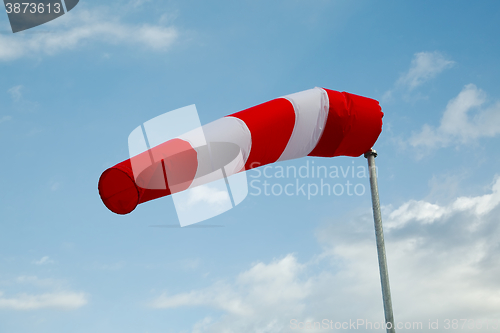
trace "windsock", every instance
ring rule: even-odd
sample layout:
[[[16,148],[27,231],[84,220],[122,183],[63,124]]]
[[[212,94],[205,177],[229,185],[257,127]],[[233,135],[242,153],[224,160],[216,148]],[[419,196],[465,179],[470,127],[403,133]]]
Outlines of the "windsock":
[[[309,156],[325,157],[344,156],[357,157],[369,150],[374,144],[381,132],[383,114],[378,102],[372,99],[344,92],[340,92],[322,88],[315,88],[272,100],[227,116],[152,147],[104,171],[100,177],[98,187],[101,198],[106,207],[117,214],[128,214],[139,204],[214,181],[217,177],[228,176],[266,164]],[[213,172],[218,169],[223,170],[222,174]]]

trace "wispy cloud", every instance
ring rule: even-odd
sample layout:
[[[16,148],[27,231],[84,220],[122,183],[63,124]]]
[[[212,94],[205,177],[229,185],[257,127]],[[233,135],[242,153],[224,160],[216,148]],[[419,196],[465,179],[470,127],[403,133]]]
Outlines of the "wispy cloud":
[[[24,97],[25,93],[25,85],[16,85],[7,90],[7,92],[10,96],[12,100],[14,108],[19,111],[23,112],[27,112],[34,111],[38,107],[38,103],[29,101]],[[1,37],[3,35],[0,35],[0,39]],[[0,49],[0,53],[2,52]],[[1,55],[0,58],[1,61]]]
[[[8,93],[11,97],[14,102],[18,102],[20,101],[22,97],[22,93],[21,90],[23,89],[23,85],[17,85],[7,90]]]
[[[267,263],[258,262],[231,280],[219,281],[205,288],[177,294],[163,293],[148,304],[154,308],[209,307],[225,311],[221,317],[203,317],[192,328],[197,332],[293,332],[289,320],[308,321],[320,321],[325,319],[342,322],[361,318],[373,322],[383,321],[378,267],[371,212],[346,220],[334,221],[318,230],[317,237],[324,250],[309,261],[301,263],[293,253]],[[500,211],[500,179],[496,177],[490,192],[483,195],[457,198],[446,206],[424,201],[410,201],[396,208],[385,207],[386,242],[396,322],[422,322],[424,330],[429,320],[442,322],[444,318],[496,319],[500,305],[500,283],[498,279],[500,272],[500,251],[498,244],[500,229],[497,217]]]
[[[173,199],[181,227],[202,221],[220,214],[232,208],[232,204],[224,180],[220,180],[220,179],[209,184],[200,185],[182,192],[174,193]]]
[[[10,116],[4,116],[0,117],[0,124],[4,122],[6,122],[12,119],[12,117]]]
[[[51,257],[47,256],[43,256],[41,259],[33,261],[34,264],[37,265],[42,265],[51,264],[55,263],[55,261],[49,258]]]
[[[2,291],[0,291],[0,309],[23,310],[53,309],[68,310],[77,309],[87,304],[89,300],[89,295],[83,292],[79,292],[70,290],[67,282],[63,280],[48,278],[40,278],[36,276],[21,275],[12,281],[16,286],[24,289],[24,291],[16,294],[7,295]],[[40,261],[46,262],[49,259]]]
[[[142,6],[146,3],[151,2],[151,0],[130,0],[128,4],[134,8],[136,8]]]
[[[430,148],[445,147],[452,145],[466,144],[479,138],[484,137],[494,137],[500,133],[500,102],[498,101],[491,105],[485,107],[487,98],[485,93],[472,84],[468,84],[463,89],[456,97],[449,101],[442,117],[440,126],[435,128],[430,125],[425,124],[420,132],[412,135],[409,142],[413,147],[426,147]]]
[[[175,308],[183,306],[208,306],[224,310],[234,315],[241,316],[253,316],[263,308],[291,301],[299,300],[307,296],[307,292],[297,279],[297,274],[303,267],[292,254],[282,259],[276,260],[269,264],[257,263],[250,269],[240,274],[233,285],[219,282],[206,289],[171,295],[164,293],[148,304],[153,308]],[[248,290],[254,291],[249,295]]]
[[[182,268],[190,270],[194,270],[198,268],[199,267],[201,263],[200,259],[196,258],[197,259],[185,259],[180,262]]]
[[[179,34],[177,29],[172,26],[142,24],[138,25],[122,22],[116,13],[112,15],[104,15],[109,12],[104,6],[91,10],[85,10],[81,8],[47,24],[48,28],[55,31],[34,34],[20,33],[13,35],[0,34],[0,61],[7,61],[29,56],[52,55],[68,50],[75,49],[89,43],[100,42],[116,45],[122,44],[154,51],[162,52],[168,50],[177,39]]]
[[[409,223],[430,224],[446,220],[461,212],[467,212],[470,217],[470,227],[476,226],[476,222],[481,220],[482,217],[488,214],[500,204],[500,177],[497,177],[491,188],[491,193],[480,196],[472,197],[457,197],[454,201],[447,205],[439,205],[424,201],[411,200],[392,211],[388,215],[388,219],[385,224],[386,228],[390,229],[394,228],[398,229],[403,227]]]
[[[445,57],[442,53],[436,51],[434,52],[423,52],[415,53],[410,65],[409,69],[406,73],[402,74],[396,82],[393,88],[385,93],[382,98],[383,101],[387,101],[393,98],[394,93],[398,91],[404,91],[408,92],[413,90],[427,81],[435,77],[446,69],[453,67],[455,62]]]
[[[122,260],[114,263],[106,264],[96,264],[95,266],[97,269],[109,271],[116,271],[124,268],[126,265],[125,261]]]
[[[2,292],[0,292],[0,308],[16,310],[33,310],[49,308],[62,309],[68,310],[80,308],[88,303],[87,296],[83,293],[67,292],[44,293],[39,295],[21,294],[9,298],[4,296]]]
[[[402,75],[395,85],[404,86],[411,90],[417,87],[432,78],[446,69],[451,68],[455,63],[455,62],[445,58],[445,56],[438,52],[419,52],[414,55],[408,72]]]
[[[51,278],[40,278],[36,276],[29,276],[23,275],[16,278],[15,281],[16,283],[21,284],[34,286],[40,288],[46,288],[56,290],[61,290],[66,288],[67,284],[65,281]]]
[[[214,187],[206,185],[202,185],[191,189],[190,196],[187,205],[191,206],[202,203],[207,203],[213,205],[220,205],[224,204],[229,200],[229,196],[226,191],[222,191]]]
[[[60,188],[61,184],[60,182],[52,182],[51,181],[50,186],[51,191],[56,191]]]

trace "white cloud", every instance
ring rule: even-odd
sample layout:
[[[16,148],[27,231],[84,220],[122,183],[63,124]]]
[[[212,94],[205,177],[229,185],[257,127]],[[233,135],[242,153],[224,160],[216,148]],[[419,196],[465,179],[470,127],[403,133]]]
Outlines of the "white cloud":
[[[371,212],[347,220],[333,221],[318,231],[317,236],[324,250],[308,262],[300,263],[292,253],[269,263],[257,263],[230,281],[219,281],[203,289],[170,295],[165,292],[149,304],[156,308],[174,308],[186,306],[204,306],[221,310],[225,313],[218,318],[206,317],[193,326],[193,332],[295,332],[290,327],[290,320],[307,321],[320,321],[326,319],[340,322],[359,319],[379,322],[383,320],[383,312],[376,249]],[[498,243],[500,228],[497,217],[500,212],[500,178],[495,179],[490,193],[478,196],[457,198],[446,206],[424,201],[410,201],[395,209],[388,207],[384,208],[387,253],[396,322],[422,322],[425,332],[429,321],[439,320],[441,329],[444,318],[458,318],[498,320],[498,309],[500,305],[500,250]],[[307,332],[322,332],[321,328]]]
[[[472,84],[468,84],[463,89],[456,97],[449,101],[445,110],[439,127],[435,128],[425,123],[420,133],[413,134],[409,142],[414,148],[419,146],[431,148],[462,144],[466,144],[482,137],[494,137],[500,133],[500,102],[497,102],[490,106],[484,107],[487,99],[485,93]]]
[[[190,195],[186,205],[193,206],[202,203],[207,203],[211,205],[224,205],[229,199],[228,192],[220,190],[215,187],[211,187],[207,185],[202,185],[194,188],[190,190]]]
[[[39,265],[52,264],[56,262],[48,257],[50,256],[43,256],[41,259],[33,261],[34,264]]]
[[[308,284],[304,285],[299,281],[298,276],[304,266],[297,262],[296,257],[290,254],[279,260],[274,261],[269,264],[257,263],[251,268],[238,276],[233,284],[218,282],[206,289],[173,295],[163,294],[151,302],[150,306],[156,308],[176,308],[182,306],[208,306],[223,310],[235,316],[242,317],[257,317],[267,311],[272,311],[275,306],[283,306],[289,302],[288,310],[293,311],[297,308],[297,303],[308,295]]]
[[[190,270],[193,270],[198,269],[201,263],[200,259],[196,258],[197,259],[185,259],[180,262],[182,268]]]
[[[116,271],[124,268],[126,264],[124,260],[109,264],[96,264],[96,268],[98,269],[110,271]]]
[[[173,295],[169,295],[165,293],[161,295],[149,304],[154,308],[176,308],[182,306],[194,306],[205,305],[224,310],[232,314],[245,316],[252,313],[252,309],[245,306],[239,296],[227,286],[222,284],[216,284],[205,290],[194,291]]]
[[[28,276],[24,275],[16,278],[15,282],[20,284],[31,285],[40,288],[46,288],[60,290],[65,288],[66,287],[66,283],[64,281],[50,278],[39,278],[36,276]]]
[[[17,85],[7,90],[7,91],[15,103],[20,101],[22,97],[22,92],[20,91],[24,88],[23,87],[22,85]]]
[[[406,73],[402,74],[396,82],[393,89],[387,91],[382,97],[382,101],[388,101],[392,100],[395,92],[401,90],[411,91],[413,90],[427,81],[435,77],[444,70],[454,66],[455,62],[446,58],[444,55],[436,51],[434,52],[423,52],[415,53],[410,65],[409,69]]]
[[[408,72],[402,75],[397,82],[396,85],[404,86],[411,90],[431,79],[446,69],[450,68],[456,63],[447,59],[439,52],[419,52],[414,55]]]
[[[152,0],[131,0],[129,3],[129,5],[135,8],[143,6],[144,4],[149,2]]]
[[[10,116],[2,116],[0,119],[0,124],[4,122],[6,122],[12,119],[12,117]]]
[[[491,212],[495,208],[500,204],[500,177],[497,177],[492,186],[492,193],[474,197],[458,197],[451,204],[442,206],[424,201],[411,200],[387,214],[388,219],[385,223],[385,228],[401,228],[411,222],[423,224],[431,224],[437,221],[445,221],[460,212],[465,212],[476,220]]]
[[[206,332],[206,331],[210,326],[210,325],[213,321],[214,320],[210,317],[205,317],[204,319],[199,322],[195,323],[193,327],[192,333],[199,333]]]
[[[50,187],[51,191],[56,191],[60,188],[61,184],[60,182],[51,182]]]
[[[74,310],[88,304],[88,293],[72,291],[68,289],[68,285],[66,281],[50,278],[40,278],[36,276],[21,275],[8,284],[14,289],[23,288],[23,292],[15,294],[10,290],[11,295],[7,296],[3,291],[0,291],[0,309],[20,310],[21,311],[45,309]]]
[[[47,308],[64,309],[76,309],[88,304],[87,296],[83,293],[69,292],[62,292],[46,293],[37,295],[21,294],[11,298],[4,297],[2,292],[0,292],[0,308],[16,310],[34,310]]]
[[[10,96],[16,109],[23,112],[35,110],[38,106],[38,104],[25,99],[23,94],[25,87],[22,85],[17,85],[7,90],[7,92]],[[9,116],[7,120],[8,120],[12,119]],[[0,39],[1,37],[3,35],[0,35]],[[0,59],[1,61],[1,57],[0,55]],[[1,54],[1,49],[0,52]],[[0,121],[1,123],[1,118]]]
[[[0,61],[7,61],[34,55],[53,55],[63,51],[77,48],[88,42],[101,42],[111,44],[123,44],[135,47],[142,47],[155,51],[166,51],[178,37],[178,30],[172,26],[151,25],[147,24],[137,25],[121,22],[116,13],[112,15],[104,15],[109,12],[104,6],[93,10],[85,10],[81,8],[47,24],[47,28],[55,30],[44,33],[35,33],[31,34],[19,33],[12,35],[0,35]]]

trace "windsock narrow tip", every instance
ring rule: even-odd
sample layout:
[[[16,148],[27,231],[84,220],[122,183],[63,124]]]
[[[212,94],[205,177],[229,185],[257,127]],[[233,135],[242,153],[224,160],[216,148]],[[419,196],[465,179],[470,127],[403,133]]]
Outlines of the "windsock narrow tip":
[[[123,215],[132,212],[138,204],[140,196],[139,191],[133,179],[131,179],[128,173],[117,168],[113,167],[104,171],[99,179],[98,188],[100,196],[103,202],[108,209],[115,213]]]

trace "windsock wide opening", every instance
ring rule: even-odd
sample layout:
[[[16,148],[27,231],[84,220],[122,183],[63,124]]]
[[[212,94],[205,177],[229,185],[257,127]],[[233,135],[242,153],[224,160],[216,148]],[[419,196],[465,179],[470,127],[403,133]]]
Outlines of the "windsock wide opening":
[[[132,212],[139,203],[139,191],[133,179],[125,172],[116,168],[110,168],[103,172],[99,180],[98,189],[102,200],[106,207],[115,213],[123,215]]]

